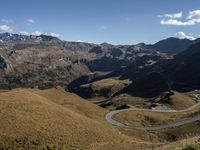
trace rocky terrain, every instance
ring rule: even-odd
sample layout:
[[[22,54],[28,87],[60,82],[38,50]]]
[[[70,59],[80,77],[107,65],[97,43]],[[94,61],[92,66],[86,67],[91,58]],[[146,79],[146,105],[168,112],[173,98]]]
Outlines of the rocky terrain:
[[[94,44],[75,42],[69,42],[63,41],[55,37],[45,35],[35,36],[31,35],[29,36],[14,34],[6,33],[2,33],[0,36],[0,73],[1,71],[0,80],[1,81],[0,88],[29,87],[33,87],[37,86],[41,88],[45,88],[52,87],[56,85],[66,85],[75,79],[79,77],[87,74],[93,72],[99,71],[104,72],[108,72],[119,69],[122,67],[128,66],[131,63],[136,62],[140,62],[141,68],[143,64],[144,65],[151,65],[161,59],[168,59],[173,56],[153,50],[149,50],[145,49],[140,45],[134,45],[130,46],[126,45],[117,45],[117,46],[106,43],[100,44],[101,45]]]

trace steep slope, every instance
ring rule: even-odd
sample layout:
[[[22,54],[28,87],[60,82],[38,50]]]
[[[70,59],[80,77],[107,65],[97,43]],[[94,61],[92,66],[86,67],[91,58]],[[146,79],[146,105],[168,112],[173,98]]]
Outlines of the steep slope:
[[[71,110],[81,114],[88,117],[89,118],[100,121],[105,122],[104,116],[107,112],[107,110],[97,106],[91,103],[75,94],[74,93],[66,92],[61,88],[59,87],[50,89],[42,90],[29,90],[32,92],[37,93],[37,94],[46,98],[49,100],[50,100]]]
[[[166,74],[176,83],[177,83],[177,87],[182,85],[183,86],[187,87],[188,89],[189,90],[193,88],[199,88],[200,86],[200,79],[199,81],[200,76],[200,72],[199,68],[200,64],[200,42],[196,42],[198,43],[194,44],[189,48],[185,51],[175,56],[175,58],[173,61],[165,63],[163,66],[163,70],[164,69]]]
[[[43,96],[53,91],[37,92],[39,91],[33,92],[35,90],[19,89],[14,90],[0,93],[0,117],[1,121],[0,128],[0,148],[7,149],[75,149],[94,149],[99,148],[106,145],[113,145],[116,149],[118,145],[122,144],[123,149],[128,149],[131,144],[127,145],[126,140],[131,142],[131,139],[119,133],[119,131],[107,123],[101,123],[103,122],[91,119],[82,113],[89,114],[91,109],[95,110],[97,106],[88,110],[88,113],[85,108],[84,110],[79,110],[72,106],[71,110],[69,107],[64,107],[49,100]],[[93,105],[86,101],[81,104],[86,104],[84,105],[76,104],[83,108],[86,105],[93,107]],[[56,98],[56,94],[60,93],[60,91],[57,91],[54,96]],[[124,140],[123,145],[121,142],[122,138]],[[96,109],[100,112],[102,109]],[[75,104],[74,102],[69,105]],[[78,98],[75,101],[79,101]],[[74,111],[77,109],[79,111]]]

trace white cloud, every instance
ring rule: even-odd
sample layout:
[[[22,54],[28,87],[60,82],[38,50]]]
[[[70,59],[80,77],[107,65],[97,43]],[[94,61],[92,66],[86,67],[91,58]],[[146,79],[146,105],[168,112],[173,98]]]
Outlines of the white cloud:
[[[99,30],[106,30],[107,28],[107,27],[103,25],[99,27]]]
[[[190,11],[188,17],[187,15],[187,19],[200,19],[200,10],[193,10],[195,11]]]
[[[183,26],[191,26],[196,24],[197,23],[193,20],[189,20],[184,22],[185,21],[181,21],[174,19],[162,19],[160,23],[163,25],[168,25]]]
[[[191,35],[188,35],[181,31],[179,32],[178,32],[174,35],[177,35],[175,36],[181,39],[186,39],[195,40],[196,38]]]
[[[48,34],[47,32],[47,36],[48,35],[55,37],[60,37],[60,35],[56,33],[51,32]]]
[[[14,21],[11,19],[1,19],[1,22],[5,23],[9,24],[7,23],[12,23]]]
[[[31,24],[34,24],[35,22],[35,20],[31,19],[27,19],[27,22]]]
[[[177,19],[183,17],[183,16],[182,12],[174,14],[166,14],[161,16],[162,18],[163,19],[159,22],[163,25],[168,25],[183,26],[190,26],[195,25],[200,23],[200,10],[193,10],[195,11],[190,11],[186,17],[185,16],[184,20],[179,20]]]
[[[162,15],[165,17],[172,18],[180,18],[184,15],[183,14],[182,12],[177,12],[179,13],[170,14],[166,14]]]
[[[13,32],[14,31],[14,27],[9,26],[5,25],[0,25],[0,31],[7,32]]]

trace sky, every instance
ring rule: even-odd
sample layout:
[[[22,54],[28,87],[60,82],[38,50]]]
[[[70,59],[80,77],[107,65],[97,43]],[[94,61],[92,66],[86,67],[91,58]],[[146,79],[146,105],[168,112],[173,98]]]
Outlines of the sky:
[[[106,42],[114,44],[134,44],[142,42],[149,43],[154,43],[162,39],[169,37],[175,37],[193,39],[198,38],[200,34],[200,0],[121,0],[0,0],[1,8],[0,13],[0,32],[7,32],[25,34],[27,35],[32,34],[37,35],[42,34],[46,34],[59,37],[64,40],[71,41],[79,41],[97,43],[101,43]]]

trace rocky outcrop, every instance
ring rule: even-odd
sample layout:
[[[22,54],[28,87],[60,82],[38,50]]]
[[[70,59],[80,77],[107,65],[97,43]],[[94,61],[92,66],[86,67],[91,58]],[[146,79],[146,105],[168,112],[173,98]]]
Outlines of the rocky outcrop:
[[[0,69],[4,69],[7,68],[7,65],[4,58],[1,56],[0,57]]]

